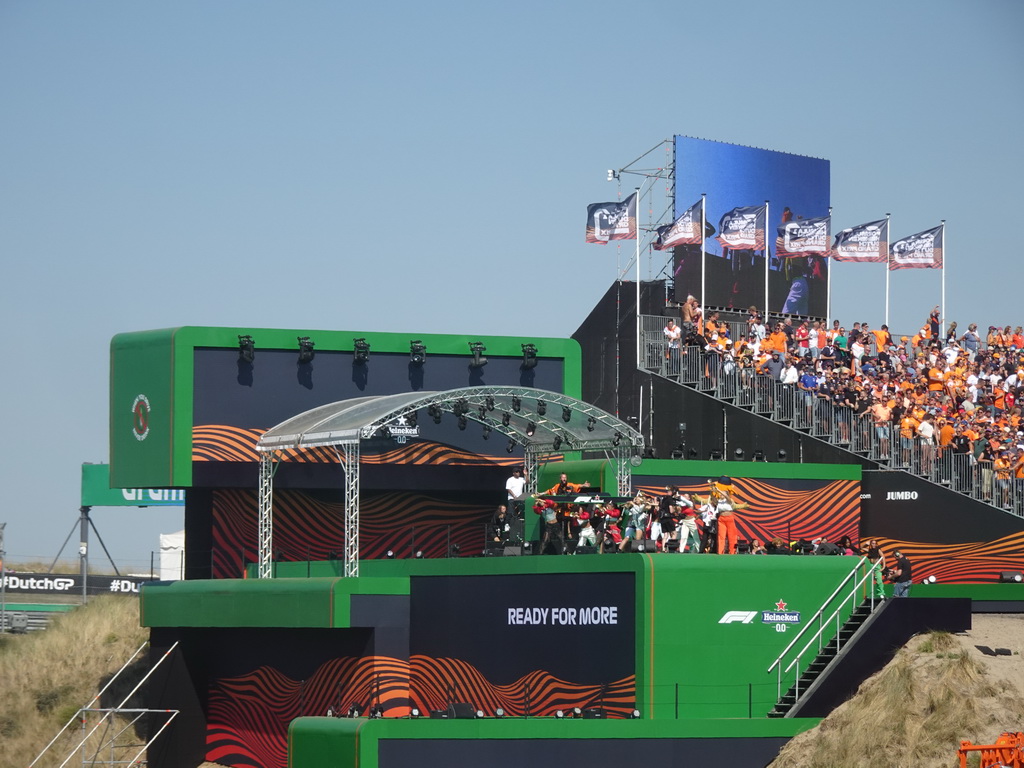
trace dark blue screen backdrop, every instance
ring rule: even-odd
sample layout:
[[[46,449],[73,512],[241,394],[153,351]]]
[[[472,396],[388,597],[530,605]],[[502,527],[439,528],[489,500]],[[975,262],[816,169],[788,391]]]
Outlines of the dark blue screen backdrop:
[[[768,311],[781,313],[796,282],[795,294],[804,293],[804,300],[791,300],[789,313],[824,319],[827,301],[827,260],[798,258],[781,262],[775,257],[777,229],[781,225],[784,209],[788,206],[794,219],[828,216],[830,202],[830,164],[827,160],[682,136],[675,136],[676,197],[675,204],[677,217],[706,193],[706,220],[717,229],[721,216],[736,207],[755,206],[770,201],[766,243],[769,254],[769,282]],[[676,248],[676,294],[681,300],[692,293],[707,307],[746,309],[753,304],[762,310],[765,304],[764,257],[761,253],[735,252],[725,259],[719,241],[713,237],[706,239],[706,296],[700,295],[701,281],[700,251],[695,245]]]

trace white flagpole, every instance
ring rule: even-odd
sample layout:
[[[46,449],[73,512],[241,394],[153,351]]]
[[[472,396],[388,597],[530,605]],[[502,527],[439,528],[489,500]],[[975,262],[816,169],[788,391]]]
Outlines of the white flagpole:
[[[826,263],[827,269],[827,284],[826,313],[826,322],[831,321],[831,299],[832,269],[835,261],[829,256]],[[829,222],[829,233],[827,247],[831,247],[831,224],[832,208],[830,205],[828,210]]]
[[[706,261],[705,242],[706,220],[706,193],[701,193],[701,215],[700,232],[701,254],[701,283],[699,305],[703,308],[706,302]]]
[[[770,269],[769,230],[769,201],[765,200],[765,223],[764,236],[765,240],[764,247],[765,267],[764,290],[764,317],[767,319],[769,308],[769,273]]]
[[[889,312],[890,266],[891,255],[890,248],[891,234],[890,213],[886,213],[886,271],[885,294],[885,324],[889,325]]]
[[[636,211],[636,228],[635,232],[636,242],[635,250],[636,270],[636,363],[637,369],[642,368],[641,347],[642,347],[641,326],[641,296],[640,281],[641,277],[640,264],[641,255],[640,250],[640,229],[639,225],[640,207],[640,186],[635,188],[636,201],[635,199]]]
[[[946,324],[945,299],[945,263],[946,259],[945,242],[945,219],[941,220],[941,248],[943,256],[943,264],[941,268],[941,313],[940,334],[944,335],[944,331]]]

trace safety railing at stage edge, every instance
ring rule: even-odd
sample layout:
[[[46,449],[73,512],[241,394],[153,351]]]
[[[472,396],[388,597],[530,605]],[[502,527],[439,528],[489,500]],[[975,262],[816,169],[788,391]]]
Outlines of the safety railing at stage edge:
[[[868,410],[867,392],[855,406],[834,403],[829,399],[801,390],[794,384],[784,384],[765,373],[758,373],[746,360],[737,362],[691,345],[669,350],[664,333],[664,317],[642,316],[642,365],[645,370],[758,414],[773,421],[852,452],[888,467],[906,471],[974,499],[1024,518],[1024,479],[1014,478],[1008,468],[997,468],[993,462],[977,460],[972,453],[957,453],[914,435],[905,435],[892,423],[876,424]],[[739,447],[747,460],[754,458],[751,452]],[[724,444],[735,445],[726,433]],[[682,457],[706,459],[710,456]],[[799,462],[801,457],[786,457]]]

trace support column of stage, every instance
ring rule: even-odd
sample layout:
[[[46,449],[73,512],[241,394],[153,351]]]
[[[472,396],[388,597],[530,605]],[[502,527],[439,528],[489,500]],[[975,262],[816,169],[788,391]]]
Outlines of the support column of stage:
[[[527,446],[524,453],[524,471],[527,483],[525,492],[529,495],[535,495],[538,489],[538,479],[537,475],[538,465],[538,461],[537,454]]]
[[[615,452],[616,471],[618,488],[617,489],[619,497],[623,497],[631,495],[631,465],[629,452],[620,449]]]
[[[258,529],[259,563],[258,578],[272,578],[273,527],[272,510],[273,484],[273,452],[266,452],[261,454],[260,461],[258,510],[259,508]]]
[[[360,444],[357,440],[352,442],[345,442],[340,445],[343,454],[345,478],[345,519],[344,542],[344,577],[355,577],[359,576],[359,504],[360,482]]]

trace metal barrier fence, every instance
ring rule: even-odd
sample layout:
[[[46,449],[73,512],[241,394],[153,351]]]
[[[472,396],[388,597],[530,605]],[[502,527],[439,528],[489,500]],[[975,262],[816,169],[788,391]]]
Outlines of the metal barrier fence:
[[[725,360],[719,355],[696,346],[683,346],[677,350],[669,350],[664,333],[664,317],[643,316],[643,329],[646,370],[733,404],[894,469],[904,470],[970,497],[1024,517],[1024,479],[1013,478],[1009,469],[997,468],[989,461],[979,461],[970,453],[955,453],[916,436],[904,437],[892,423],[875,424],[869,412],[859,413],[850,406],[836,404],[760,373],[740,363]]]

